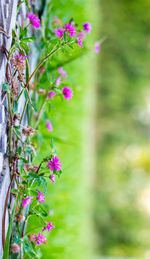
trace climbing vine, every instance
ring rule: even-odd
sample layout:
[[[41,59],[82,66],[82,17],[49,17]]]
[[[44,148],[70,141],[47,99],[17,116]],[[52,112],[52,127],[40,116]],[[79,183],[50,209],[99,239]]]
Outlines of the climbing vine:
[[[55,183],[57,178],[62,174],[62,164],[56,149],[53,138],[50,139],[50,149],[46,157],[42,158],[37,165],[35,164],[36,152],[36,138],[39,131],[39,126],[42,118],[46,111],[47,106],[51,108],[51,105],[55,105],[55,100],[59,98],[61,100],[70,101],[73,97],[73,89],[66,83],[67,73],[56,57],[60,52],[67,56],[75,48],[81,48],[84,53],[84,43],[87,36],[91,31],[91,25],[87,22],[81,25],[77,25],[73,19],[64,23],[57,17],[53,17],[49,23],[45,25],[44,20],[40,19],[27,5],[27,11],[26,20],[21,23],[17,22],[15,30],[13,32],[12,45],[9,51],[4,48],[4,52],[7,60],[6,71],[6,80],[2,87],[3,89],[3,101],[6,100],[8,105],[8,154],[11,176],[11,180],[6,197],[2,225],[4,254],[3,258],[26,258],[26,256],[30,258],[40,258],[39,246],[43,244],[47,243],[46,232],[51,231],[55,228],[54,223],[49,218],[48,211],[45,199],[45,194],[47,191],[47,185]],[[40,223],[33,233],[29,233],[27,228],[29,219],[33,217],[40,219]],[[5,233],[6,208],[11,201],[11,209],[12,207],[10,222],[7,233]],[[46,76],[45,80],[49,82],[49,87],[46,89],[39,86],[41,76]],[[47,65],[49,61],[54,61],[54,65],[51,70],[51,75],[47,75]],[[35,51],[38,52],[36,66],[32,69],[31,64]],[[49,132],[53,131],[53,126],[50,120],[46,120],[46,127]],[[100,49],[98,41],[95,46],[95,52],[98,53]],[[19,14],[21,1],[17,9]],[[71,57],[67,62],[71,62],[74,58]],[[79,55],[82,54],[80,49]]]

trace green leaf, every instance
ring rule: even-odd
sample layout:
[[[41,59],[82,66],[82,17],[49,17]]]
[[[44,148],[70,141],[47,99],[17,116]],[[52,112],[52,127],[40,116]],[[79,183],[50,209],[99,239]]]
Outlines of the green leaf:
[[[32,102],[29,94],[27,89],[24,90],[24,95],[27,101],[28,99],[29,103],[32,107],[34,111],[37,111],[35,106],[34,106]]]
[[[22,147],[20,146],[19,146],[17,151],[20,156],[22,152]]]
[[[34,251],[33,246],[32,246],[30,241],[29,240],[27,236],[24,236],[23,241],[23,248],[25,253],[29,256],[31,257],[29,258],[37,258],[36,255],[36,251]]]
[[[48,215],[48,209],[46,212],[46,208],[45,208],[40,204],[36,206],[35,212],[38,212],[39,213],[41,217],[47,217]],[[34,210],[33,209],[33,211],[34,211]]]
[[[27,28],[25,27],[26,28],[22,28],[20,25],[20,39],[26,36],[27,32]]]
[[[16,113],[18,109],[18,102],[16,101],[14,101],[13,108],[13,113]]]
[[[26,37],[28,38],[23,38],[21,41],[26,43],[31,42],[36,38],[32,37]]]
[[[22,49],[28,54],[30,50],[29,46],[24,42],[20,42],[20,48]]]
[[[8,83],[3,83],[2,86],[2,90],[6,92],[10,92],[10,88]]]
[[[17,194],[18,193],[18,189],[12,188],[11,191],[12,194]]]

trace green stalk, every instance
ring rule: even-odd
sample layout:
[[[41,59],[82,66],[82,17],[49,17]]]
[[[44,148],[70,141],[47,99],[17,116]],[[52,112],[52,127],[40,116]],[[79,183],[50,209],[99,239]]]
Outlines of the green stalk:
[[[12,128],[13,130],[12,125],[12,114],[11,103],[10,94],[8,91],[7,95],[8,99],[8,106],[9,120],[9,130],[8,135],[9,149],[9,157],[11,163],[11,159],[12,153],[11,155],[12,149]]]
[[[10,242],[10,240],[12,232],[13,224],[15,216],[15,212],[17,204],[17,198],[16,198],[13,208],[11,216],[9,223],[7,234],[5,243],[3,255],[3,259],[9,258]]]
[[[23,89],[19,92],[21,93],[19,94],[17,99],[15,100],[18,102],[25,89],[26,88],[21,88]]]
[[[43,103],[38,114],[37,120],[35,125],[35,129],[37,129],[41,118],[46,104],[47,100],[47,95],[46,98],[45,98]]]
[[[52,51],[41,60],[34,70],[30,76],[28,81],[26,85],[27,89],[31,80],[34,75],[43,64],[44,63],[46,62],[49,57],[50,57],[59,50],[63,47],[67,45],[69,45],[73,43],[74,42],[68,42],[64,43],[60,46],[58,48],[56,44],[56,48],[55,46]]]
[[[21,116],[20,123],[20,125],[22,121],[27,107],[29,101],[27,100],[24,106],[23,111]]]

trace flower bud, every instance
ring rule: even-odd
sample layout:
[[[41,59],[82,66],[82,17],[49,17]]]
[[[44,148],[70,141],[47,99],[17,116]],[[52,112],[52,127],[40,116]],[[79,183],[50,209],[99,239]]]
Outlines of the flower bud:
[[[19,253],[20,251],[20,247],[17,243],[13,243],[11,246],[11,252],[14,253]]]

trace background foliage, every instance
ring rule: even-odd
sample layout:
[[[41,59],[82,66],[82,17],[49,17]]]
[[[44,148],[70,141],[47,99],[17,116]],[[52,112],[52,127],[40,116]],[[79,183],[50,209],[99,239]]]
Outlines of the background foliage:
[[[150,89],[149,91],[150,75],[149,69],[150,63],[150,38],[149,34],[150,28],[150,2],[146,0],[141,1],[111,0],[108,1],[103,0],[99,1],[101,11],[101,34],[107,37],[102,49],[101,55],[99,61],[100,65],[99,70],[99,83],[97,105],[97,134],[98,138],[97,153],[97,177],[95,185],[96,190],[95,197],[95,222],[97,233],[99,254],[115,256],[132,256],[139,257],[150,256],[149,252],[150,242],[150,231],[149,210],[150,198],[149,194],[150,168],[149,158],[150,152],[149,144],[150,140],[149,136],[150,132],[149,105]]]

